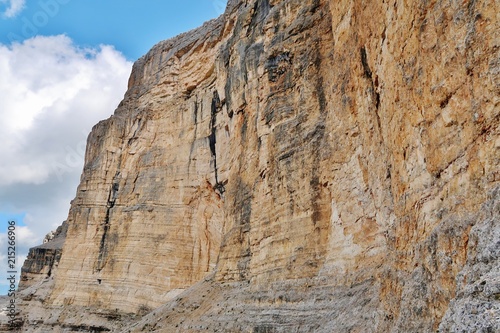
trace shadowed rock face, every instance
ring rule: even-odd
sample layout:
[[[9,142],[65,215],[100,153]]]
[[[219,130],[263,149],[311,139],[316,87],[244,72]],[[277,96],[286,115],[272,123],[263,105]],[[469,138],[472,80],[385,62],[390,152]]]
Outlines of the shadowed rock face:
[[[67,237],[57,271],[51,277],[51,284],[32,289],[24,305],[25,331],[51,330],[196,332],[419,332],[494,331],[498,329],[498,202],[500,147],[499,127],[500,5],[497,1],[397,1],[257,0],[243,1],[231,0],[224,15],[195,30],[158,44],[134,65],[126,96],[112,117],[96,125],[89,137],[83,176],[69,213]],[[38,270],[40,263],[28,263],[25,271]],[[139,322],[134,314],[143,315],[156,308]]]

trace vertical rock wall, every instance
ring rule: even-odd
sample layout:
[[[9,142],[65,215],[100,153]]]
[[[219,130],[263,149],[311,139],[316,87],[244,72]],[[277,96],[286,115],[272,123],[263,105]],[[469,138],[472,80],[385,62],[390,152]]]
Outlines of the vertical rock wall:
[[[421,1],[233,0],[224,15],[198,29],[159,44],[135,64],[125,98],[111,118],[95,126],[88,140],[85,169],[68,217],[68,235],[47,308],[92,308],[136,313],[168,303],[130,328],[134,330],[240,332],[415,332],[454,331],[477,326],[486,331],[498,328],[498,233],[499,131],[500,2],[492,0],[462,1]],[[478,284],[484,286],[480,301],[471,290]],[[485,283],[473,272],[484,271]]]
[[[208,23],[198,30],[172,40],[158,44],[150,53],[135,64],[130,82],[130,89],[114,115],[94,127],[88,141],[85,167],[77,195],[72,204],[68,220],[69,228],[65,249],[51,302],[55,305],[93,306],[135,312],[142,307],[156,307],[201,279],[214,270],[221,242],[224,214],[221,193],[217,188],[215,160],[210,141],[218,105],[214,98],[215,62],[217,47],[224,39],[228,28],[223,19]]]

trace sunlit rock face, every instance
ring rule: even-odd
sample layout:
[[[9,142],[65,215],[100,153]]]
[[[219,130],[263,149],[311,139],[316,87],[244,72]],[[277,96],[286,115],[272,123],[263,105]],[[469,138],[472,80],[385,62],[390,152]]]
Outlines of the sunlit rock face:
[[[176,38],[158,44],[134,65],[128,92],[112,117],[96,125],[89,137],[82,179],[69,213],[67,236],[58,268],[33,311],[34,301],[26,300],[24,314],[26,331],[62,328],[100,331],[217,332],[423,332],[494,331],[499,329],[499,286],[500,76],[499,1],[422,1],[232,0],[223,16]],[[158,307],[156,311],[137,321],[138,317]],[[36,320],[40,313],[50,314]]]

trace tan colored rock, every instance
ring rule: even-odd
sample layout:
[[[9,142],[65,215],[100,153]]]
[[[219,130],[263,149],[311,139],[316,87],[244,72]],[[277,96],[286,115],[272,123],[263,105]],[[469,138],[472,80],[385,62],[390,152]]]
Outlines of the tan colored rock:
[[[142,307],[156,307],[201,279],[215,268],[222,235],[223,213],[221,196],[215,189],[214,162],[210,150],[208,137],[210,132],[212,93],[207,87],[205,94],[192,92],[195,85],[210,86],[216,49],[205,50],[212,43],[220,43],[224,29],[223,20],[209,22],[198,31],[157,45],[150,54],[136,63],[131,80],[131,86],[124,101],[112,118],[97,125],[89,138],[83,177],[70,211],[67,244],[74,244],[65,249],[51,302],[55,305],[91,306],[136,312]],[[199,57],[200,61],[192,62]]]
[[[95,126],[88,140],[85,169],[68,217],[68,234],[53,288],[44,306],[55,316],[40,327],[106,327],[119,331],[109,314],[142,313],[165,304],[131,327],[121,320],[124,331],[193,332],[428,332],[494,325],[498,323],[481,325],[479,317],[470,316],[470,322],[458,322],[465,302],[472,302],[473,293],[456,283],[480,261],[477,251],[487,251],[492,245],[469,241],[474,235],[498,233],[497,189],[499,185],[500,39],[499,1],[410,1],[232,0],[224,16],[186,34],[159,44],[135,64],[124,100],[111,118]],[[489,255],[489,266],[482,269],[489,274],[488,290],[496,290],[498,256]],[[488,292],[475,309],[495,309],[498,303],[495,292]],[[84,310],[106,320],[92,326],[97,319],[76,319],[75,312]],[[457,290],[465,290],[467,295],[457,295]]]

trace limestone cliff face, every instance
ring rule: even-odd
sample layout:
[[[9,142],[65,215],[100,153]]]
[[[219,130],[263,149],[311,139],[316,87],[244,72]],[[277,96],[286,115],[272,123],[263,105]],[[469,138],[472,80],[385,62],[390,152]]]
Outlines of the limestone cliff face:
[[[462,1],[426,1],[232,0],[223,16],[195,30],[159,44],[135,64],[126,96],[112,117],[95,126],[88,140],[86,162],[78,192],[69,212],[67,237],[52,289],[43,306],[52,318],[24,328],[29,331],[59,327],[99,331],[124,329],[133,331],[186,332],[424,332],[499,329],[499,255],[500,107],[500,2],[492,0]],[[123,318],[125,313],[142,313],[160,307],[130,327]],[[34,322],[27,302],[26,323]],[[76,316],[83,308],[93,316]]]

